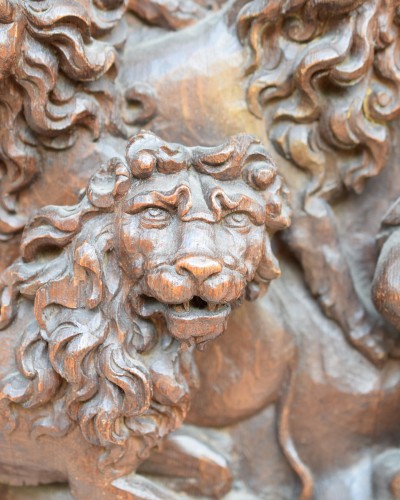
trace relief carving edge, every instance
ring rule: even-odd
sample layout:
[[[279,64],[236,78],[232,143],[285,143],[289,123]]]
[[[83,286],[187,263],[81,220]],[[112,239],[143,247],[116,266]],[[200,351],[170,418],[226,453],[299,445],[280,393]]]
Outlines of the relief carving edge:
[[[246,298],[253,300],[279,275],[279,266],[270,246],[271,235],[289,225],[287,190],[269,155],[258,141],[247,135],[234,136],[222,146],[210,148],[196,147],[190,148],[165,142],[150,132],[143,131],[129,140],[125,158],[113,158],[90,178],[85,196],[76,206],[46,206],[33,215],[23,234],[20,257],[1,276],[1,323],[3,344],[1,374],[1,402],[6,420],[2,431],[8,433],[1,454],[3,463],[10,461],[11,475],[0,476],[0,481],[29,484],[67,480],[75,498],[135,498],[135,494],[111,484],[115,479],[135,470],[159,441],[183,422],[190,403],[190,389],[196,382],[196,371],[192,355],[194,347],[203,348],[206,343],[224,332],[230,311]],[[24,446],[14,447],[22,438]],[[32,461],[41,466],[30,468]]]

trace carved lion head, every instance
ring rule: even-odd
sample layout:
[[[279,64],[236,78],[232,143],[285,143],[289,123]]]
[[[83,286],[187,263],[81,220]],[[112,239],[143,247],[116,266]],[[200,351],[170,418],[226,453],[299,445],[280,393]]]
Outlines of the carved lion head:
[[[231,309],[246,296],[254,296],[261,283],[267,283],[279,274],[278,265],[271,252],[270,233],[288,223],[282,183],[270,158],[258,142],[249,136],[237,136],[219,148],[188,148],[173,144],[167,144],[152,134],[144,133],[133,138],[128,145],[127,160],[134,180],[116,208],[116,223],[118,230],[115,239],[125,273],[136,283],[132,288],[132,304],[136,313],[144,318],[160,317],[164,319],[169,333],[183,343],[202,344],[222,333]]]
[[[191,379],[187,348],[193,345],[201,346],[224,331],[231,309],[245,298],[254,299],[262,288],[279,275],[278,263],[271,250],[270,239],[273,233],[289,224],[286,190],[273,162],[258,141],[247,135],[235,136],[222,146],[212,148],[188,147],[167,143],[150,132],[141,132],[129,141],[124,159],[113,158],[90,179],[85,195],[77,205],[68,207],[48,206],[39,211],[25,229],[21,249],[22,257],[3,273],[1,329],[18,319],[19,297],[34,301],[34,317],[26,326],[17,350],[17,373],[12,373],[2,384],[1,397],[27,407],[53,404],[52,425],[61,426],[54,414],[68,415],[65,431],[74,420],[79,423],[85,437],[92,443],[103,445],[125,443],[130,431],[140,435],[151,434],[155,440],[173,428],[185,416]],[[63,411],[57,409],[57,393],[61,390]],[[160,425],[159,415],[168,415],[168,425]],[[166,407],[174,407],[173,419]],[[38,426],[50,427],[48,420]]]

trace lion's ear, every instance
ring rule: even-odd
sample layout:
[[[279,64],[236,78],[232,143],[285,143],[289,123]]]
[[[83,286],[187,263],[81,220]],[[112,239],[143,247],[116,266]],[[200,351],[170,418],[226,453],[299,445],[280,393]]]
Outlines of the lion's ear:
[[[279,277],[281,272],[278,260],[273,253],[271,246],[270,238],[267,233],[264,237],[263,254],[259,265],[256,274],[257,278],[262,281],[269,282]]]
[[[248,284],[246,290],[246,299],[252,301],[256,299],[267,290],[269,283],[280,276],[281,272],[279,263],[272,251],[269,234],[264,235],[263,253],[253,281]]]
[[[100,263],[95,250],[93,246],[87,242],[85,242],[76,248],[74,258],[75,256],[75,261],[90,277],[91,288],[90,295],[85,298],[86,307],[89,309],[93,309],[95,307],[101,302],[103,293],[103,287]]]
[[[84,242],[77,247],[74,253],[74,260],[73,275],[66,273],[58,279],[50,281],[42,286],[36,293],[34,304],[35,316],[38,323],[42,328],[46,329],[44,314],[46,307],[50,304],[54,304],[62,306],[69,309],[75,309],[82,308],[93,309],[101,302],[103,295],[103,283],[102,279],[101,266],[94,247],[89,242]]]

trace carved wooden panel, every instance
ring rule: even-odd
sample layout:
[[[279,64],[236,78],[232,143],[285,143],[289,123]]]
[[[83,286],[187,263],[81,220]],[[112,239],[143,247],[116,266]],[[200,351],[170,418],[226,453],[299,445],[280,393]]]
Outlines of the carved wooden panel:
[[[400,1],[389,0],[0,0],[0,339],[0,499],[88,499],[249,498],[382,500],[400,498],[400,217],[398,156],[400,152]]]

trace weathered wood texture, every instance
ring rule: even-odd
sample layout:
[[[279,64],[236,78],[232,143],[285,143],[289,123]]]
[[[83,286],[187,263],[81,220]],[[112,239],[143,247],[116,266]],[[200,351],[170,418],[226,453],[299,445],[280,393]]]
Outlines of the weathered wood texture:
[[[0,0],[0,268],[1,274],[0,347],[0,466],[1,498],[127,498],[279,498],[372,500],[400,499],[400,216],[398,159],[400,152],[400,1],[389,0]],[[34,486],[68,482],[69,486]]]

